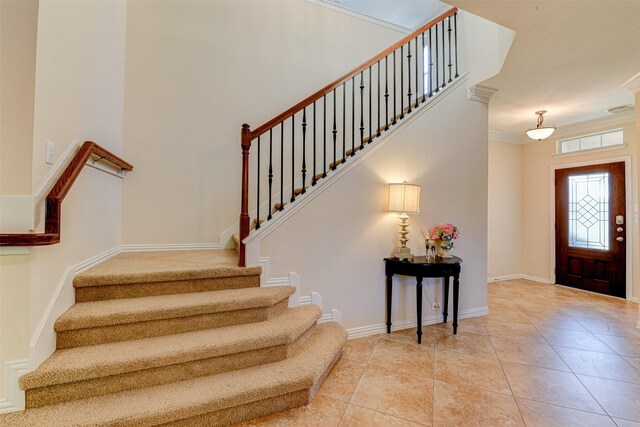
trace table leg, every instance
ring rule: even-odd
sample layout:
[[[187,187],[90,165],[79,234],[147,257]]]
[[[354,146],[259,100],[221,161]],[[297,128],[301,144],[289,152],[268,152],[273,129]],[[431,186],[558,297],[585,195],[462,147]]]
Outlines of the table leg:
[[[453,327],[454,335],[457,334],[457,330],[458,324],[457,322],[458,318],[458,307],[459,285],[459,276],[457,273],[454,277],[453,290]]]
[[[386,317],[387,333],[390,334],[391,330],[391,317],[392,295],[392,275],[388,275],[386,279],[386,293],[387,299],[386,303],[387,303]]]
[[[417,329],[418,343],[421,344],[422,328],[422,283],[423,277],[417,277],[416,295],[417,309]]]
[[[444,296],[443,307],[443,323],[447,322],[448,313],[449,281],[449,276],[445,276],[443,279],[443,292]]]

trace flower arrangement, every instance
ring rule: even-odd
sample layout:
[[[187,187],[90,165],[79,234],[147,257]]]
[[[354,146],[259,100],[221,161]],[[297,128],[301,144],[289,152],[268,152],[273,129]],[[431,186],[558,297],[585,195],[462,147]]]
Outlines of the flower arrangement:
[[[428,230],[422,230],[424,236],[427,241],[437,241],[437,247],[439,247],[438,253],[435,254],[433,249],[429,250],[431,244],[427,243],[427,258],[436,255],[445,258],[449,258],[452,256],[448,253],[454,248],[454,242],[460,235],[458,228],[450,223],[442,223]]]
[[[430,239],[435,240],[442,240],[449,241],[457,239],[460,235],[457,227],[452,224],[448,223],[442,223],[430,229],[428,233]]]

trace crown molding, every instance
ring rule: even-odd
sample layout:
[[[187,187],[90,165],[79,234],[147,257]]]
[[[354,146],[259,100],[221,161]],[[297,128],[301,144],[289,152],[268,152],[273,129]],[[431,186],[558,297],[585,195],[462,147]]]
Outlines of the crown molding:
[[[345,7],[328,0],[305,0],[305,1],[337,12],[384,27],[397,31],[404,34],[409,34],[414,30],[379,19],[363,13]]]
[[[640,91],[640,72],[639,72],[624,83],[623,84],[622,86],[630,90],[634,93],[639,93]]]
[[[557,127],[556,133],[553,135],[554,139],[561,139],[565,137],[570,137],[576,135],[596,132],[621,126],[628,123],[633,123],[635,120],[635,111],[632,111],[623,113],[586,121]]]
[[[490,130],[488,132],[488,139],[495,141],[511,143],[516,144],[524,144],[528,142],[528,138],[525,137],[523,132],[523,135],[500,131]]]
[[[477,85],[468,88],[468,99],[488,104],[491,98],[499,89],[492,88],[487,86]]]

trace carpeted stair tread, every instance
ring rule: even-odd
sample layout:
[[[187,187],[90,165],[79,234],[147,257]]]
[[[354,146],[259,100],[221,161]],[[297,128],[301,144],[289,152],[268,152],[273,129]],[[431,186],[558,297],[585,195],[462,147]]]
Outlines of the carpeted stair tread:
[[[144,252],[123,253],[107,260],[74,278],[73,284],[75,288],[151,282],[163,282],[183,280],[205,279],[240,276],[252,276],[261,274],[261,267],[237,267],[237,253],[233,250],[195,250],[187,251]]]
[[[76,303],[55,322],[55,331],[59,332],[78,329],[163,319],[192,316],[211,313],[271,306],[295,293],[295,286],[279,286],[265,288],[247,288],[183,294],[174,294],[114,300],[96,301]]]
[[[120,374],[145,369],[231,354],[291,343],[311,327],[321,316],[321,311],[316,305],[308,305],[289,309],[266,321],[157,337],[65,349],[57,351],[35,370],[21,377],[20,384],[23,389],[29,389]]]
[[[318,326],[316,331],[297,353],[288,359],[270,364],[157,386],[68,402],[28,410],[24,412],[0,416],[0,424],[10,426],[101,426],[149,426],[172,422],[280,396],[302,390],[308,390],[311,395],[337,358],[346,339],[346,331],[339,324],[326,323]],[[251,412],[246,412],[244,419],[252,418]]]

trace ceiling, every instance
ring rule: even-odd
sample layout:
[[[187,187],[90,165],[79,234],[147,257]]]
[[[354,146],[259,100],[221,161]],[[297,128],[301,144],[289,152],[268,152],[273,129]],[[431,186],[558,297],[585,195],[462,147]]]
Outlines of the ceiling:
[[[640,71],[640,0],[450,0],[447,3],[516,31],[516,36],[500,74],[480,83],[499,90],[491,100],[489,108],[489,129],[511,140],[525,142],[524,130],[535,126],[535,110],[547,110],[544,124],[562,126],[610,116],[606,109],[627,104],[634,105],[634,95],[621,85]],[[411,29],[416,28],[449,6],[433,0],[333,0],[332,3]]]

